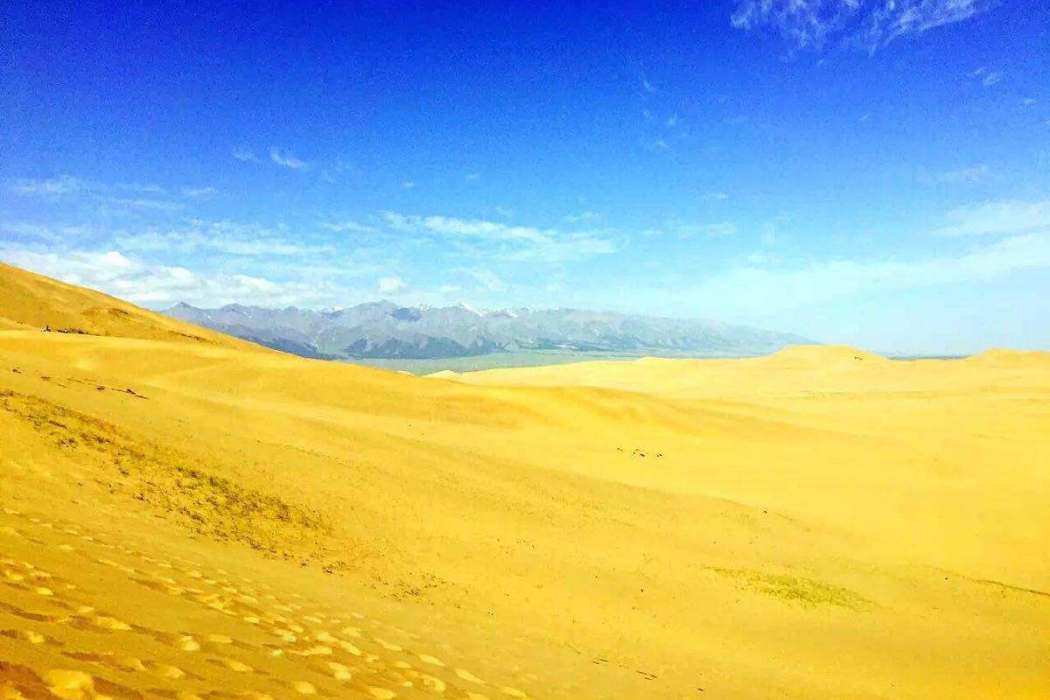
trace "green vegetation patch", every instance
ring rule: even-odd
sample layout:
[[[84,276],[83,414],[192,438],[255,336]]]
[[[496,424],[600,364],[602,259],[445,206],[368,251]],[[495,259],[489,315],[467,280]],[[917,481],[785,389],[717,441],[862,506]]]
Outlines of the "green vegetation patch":
[[[709,570],[732,580],[740,588],[776,598],[788,603],[810,608],[826,605],[856,610],[868,609],[873,605],[872,601],[849,589],[806,577],[778,574],[772,574],[751,570],[708,567]]]

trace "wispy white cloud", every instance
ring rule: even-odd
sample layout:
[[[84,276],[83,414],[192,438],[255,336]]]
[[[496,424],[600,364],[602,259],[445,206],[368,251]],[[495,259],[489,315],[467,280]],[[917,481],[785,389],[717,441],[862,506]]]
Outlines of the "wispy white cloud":
[[[121,250],[143,253],[149,252],[170,254],[175,253],[183,254],[201,251],[211,251],[234,256],[257,257],[269,257],[323,255],[333,252],[330,245],[308,244],[290,236],[284,231],[266,227],[225,220],[221,221],[208,221],[197,219],[180,228],[169,230],[151,230],[139,233],[118,235],[114,240]]]
[[[174,212],[183,208],[183,203],[167,198],[169,190],[159,184],[127,183],[108,183],[86,180],[67,175],[38,179],[18,179],[8,182],[8,191],[18,196],[51,199],[78,199],[88,202],[93,202],[108,213],[135,212]],[[208,196],[218,191],[211,188],[182,188],[181,193],[188,198]]]
[[[204,199],[212,197],[219,193],[216,188],[208,186],[209,187],[186,187],[182,188],[181,192],[183,196],[193,199]]]
[[[407,287],[406,283],[398,276],[386,276],[379,279],[377,285],[378,292],[383,295],[396,295],[404,291]]]
[[[998,71],[990,70],[983,66],[976,69],[970,73],[970,76],[974,78],[979,78],[984,87],[990,87],[1000,82],[1003,78],[1002,72]]]
[[[998,72],[990,72],[985,75],[981,82],[985,87],[989,87],[994,85],[998,83],[1002,80],[1002,73]]]
[[[908,260],[882,259],[845,259],[766,265],[766,258],[716,274],[694,289],[676,291],[695,300],[698,305],[722,309],[723,313],[754,317],[827,302],[839,302],[854,295],[982,282],[1020,271],[1036,269],[1050,269],[1050,233],[1013,235],[991,243],[973,246],[963,252]]]
[[[89,185],[82,180],[68,175],[64,175],[53,178],[33,179],[17,179],[10,182],[7,189],[15,195],[24,196],[55,197],[74,194],[87,190]]]
[[[257,163],[261,162],[260,160],[252,149],[242,146],[236,146],[231,149],[231,156],[236,160],[247,163]]]
[[[834,1],[830,3],[783,0],[739,0],[730,20],[732,26],[738,29],[750,30],[765,26],[772,27],[781,33],[786,40],[799,49],[822,49],[830,34],[842,31],[848,16],[857,9]]]
[[[677,221],[665,222],[662,226],[645,229],[642,234],[649,236],[672,236],[684,240],[703,237],[716,238],[736,235],[738,230],[735,223],[727,221],[712,223],[688,223]]]
[[[121,183],[116,185],[116,189],[143,194],[161,195],[166,194],[167,190],[162,186],[151,183]]]
[[[500,223],[483,220],[472,220],[438,215],[424,216],[407,216],[393,212],[383,212],[383,218],[392,227],[399,230],[423,230],[444,235],[504,241],[515,240],[523,240],[538,242],[546,239],[547,235],[535,228],[520,226],[511,226]]]
[[[957,208],[948,212],[945,217],[947,223],[934,231],[936,235],[947,236],[1001,235],[1050,231],[1050,200],[1030,202],[1015,200],[997,200]]]
[[[60,243],[84,237],[92,233],[92,229],[79,225],[60,225],[45,224],[34,222],[20,221],[10,222],[0,222],[0,239],[18,239],[44,241],[51,243]]]
[[[410,190],[415,188],[416,184],[414,181],[406,180],[401,183],[401,188],[405,190]]]
[[[299,277],[294,279],[275,279],[263,274],[249,274],[238,271],[190,269],[184,266],[158,263],[115,248],[84,249],[68,248],[57,250],[51,248],[37,249],[0,242],[0,260],[71,283],[102,290],[133,302],[157,308],[183,301],[203,306],[215,306],[236,302],[275,306],[295,305],[314,306],[345,304],[350,300],[370,298],[374,291],[365,287],[349,287],[314,273],[309,266],[298,266]]]
[[[116,280],[142,272],[146,266],[116,250],[64,250],[60,252],[42,251],[7,247],[0,249],[4,259],[15,265],[36,271],[68,282],[102,288]]]
[[[922,33],[934,28],[966,20],[990,9],[997,4],[997,0],[737,0],[735,11],[731,15],[731,26],[745,31],[768,26],[779,33],[795,50],[820,50],[834,41],[857,46],[873,52],[902,36]]]
[[[373,233],[376,231],[375,227],[364,224],[351,220],[337,221],[323,222],[319,224],[321,228],[334,232],[340,233],[344,232],[363,233]]]
[[[601,215],[595,212],[588,210],[587,210],[573,214],[566,215],[563,219],[566,223],[575,224],[590,221],[594,221],[600,219]]]
[[[781,235],[780,231],[782,223],[785,221],[785,217],[779,217],[763,223],[760,229],[760,235],[759,239],[762,245],[769,247],[776,245]]]
[[[776,262],[780,258],[768,251],[758,250],[748,254],[745,259],[750,265],[761,266]]]
[[[731,222],[721,222],[717,223],[705,224],[695,228],[695,235],[699,235],[711,237],[722,237],[735,235],[737,232],[737,227],[735,223]]]
[[[283,150],[276,146],[271,146],[269,150],[270,157],[273,162],[284,167],[295,170],[303,169],[307,166],[306,162]]]
[[[114,209],[137,211],[166,212],[174,212],[184,208],[181,203],[166,200],[140,197],[136,198],[126,197],[103,197],[99,199],[110,212]]]
[[[941,172],[931,176],[924,174],[920,176],[920,180],[929,183],[937,183],[954,185],[967,184],[974,184],[988,179],[991,174],[991,169],[985,164],[975,164],[965,167]]]
[[[866,33],[860,37],[862,42],[872,50],[885,45],[898,37],[913,33],[919,34],[934,28],[967,20],[992,8],[998,4],[998,0],[886,0],[873,3],[876,8],[867,21],[868,25]],[[859,4],[860,0],[842,0],[850,4]]]
[[[714,191],[705,193],[702,198],[708,201],[724,201],[729,199],[729,195],[727,193],[720,191]]]
[[[478,282],[486,291],[495,293],[507,291],[507,285],[502,278],[490,270],[486,269],[469,269],[463,271],[468,275]]]
[[[383,221],[394,231],[421,233],[455,241],[464,241],[484,248],[463,248],[464,252],[489,255],[505,260],[559,263],[612,253],[618,249],[615,243],[606,236],[590,231],[566,232],[551,228],[545,229],[477,219],[466,219],[438,215],[424,216],[408,215],[387,211],[382,213]]]

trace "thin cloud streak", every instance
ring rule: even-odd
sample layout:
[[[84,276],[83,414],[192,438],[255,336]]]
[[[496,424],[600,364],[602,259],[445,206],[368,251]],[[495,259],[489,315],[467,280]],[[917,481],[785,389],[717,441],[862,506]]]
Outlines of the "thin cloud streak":
[[[793,50],[820,51],[833,42],[859,47],[873,53],[900,37],[911,34],[921,34],[933,28],[964,21],[989,10],[999,3],[994,0],[832,0],[738,0],[730,21],[733,28],[751,30],[768,27],[779,33]]]
[[[854,295],[982,282],[1025,270],[1050,269],[1050,232],[1009,236],[993,243],[974,246],[960,254],[936,256],[912,260],[866,260],[850,259],[815,261],[796,266],[764,266],[751,264],[731,269],[712,277],[704,283],[682,294],[701,305],[719,303],[726,311],[751,317],[772,314],[827,302],[836,302]]]
[[[63,175],[54,178],[36,179],[18,179],[9,183],[8,190],[15,195],[29,197],[35,196],[44,197],[54,197],[78,193],[87,189],[87,183],[77,178],[67,175]]]
[[[526,226],[516,226],[499,222],[434,215],[426,216],[406,215],[386,210],[381,216],[387,226],[396,231],[432,235],[441,238],[472,242],[474,246],[467,245],[462,248],[464,252],[491,255],[507,260],[519,261],[564,262],[613,253],[618,249],[614,242],[606,237],[590,231],[564,232],[552,228],[542,229]]]
[[[231,156],[237,160],[246,163],[258,163],[261,161],[251,149],[244,147],[234,147],[231,151]]]
[[[269,150],[270,157],[273,162],[284,167],[294,170],[299,170],[306,167],[307,163],[303,161],[275,146],[271,146]]]
[[[1016,200],[998,200],[960,207],[949,211],[945,216],[946,224],[934,230],[935,235],[949,237],[1016,234],[1043,231],[1050,231],[1050,200],[1031,202]]]

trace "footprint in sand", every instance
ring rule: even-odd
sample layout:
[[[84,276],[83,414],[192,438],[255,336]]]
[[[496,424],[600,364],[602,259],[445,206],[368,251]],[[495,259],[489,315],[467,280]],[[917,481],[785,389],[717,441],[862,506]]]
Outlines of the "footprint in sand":
[[[289,653],[300,656],[325,656],[330,655],[334,652],[330,647],[321,645],[313,646],[306,649],[296,650],[291,650]]]
[[[147,667],[150,672],[167,679],[178,680],[184,678],[186,675],[185,671],[175,666],[162,663],[152,662],[148,662]]]
[[[354,656],[362,656],[362,651],[352,643],[343,641],[339,643],[340,648]]]
[[[45,673],[45,683],[53,695],[68,700],[80,700],[94,695],[94,678],[90,675],[81,671],[56,669]]]
[[[424,687],[429,690],[438,693],[444,693],[447,687],[446,683],[437,677],[428,674],[420,673],[419,677]]]
[[[0,635],[12,639],[23,641],[33,645],[42,644],[49,640],[46,636],[32,630],[11,630],[0,630]]]
[[[399,652],[403,650],[402,647],[396,644],[388,642],[380,638],[374,638],[374,641],[385,649],[389,651]]]
[[[250,666],[238,660],[229,658],[223,658],[218,660],[218,663],[220,663],[230,670],[240,673],[251,673],[254,669]]]
[[[142,660],[135,657],[123,657],[115,660],[114,665],[121,670],[126,671],[144,672],[148,670],[143,663]]]
[[[114,617],[100,615],[93,618],[92,623],[99,628],[111,631],[131,631],[131,626],[124,622]]]
[[[200,645],[195,638],[189,635],[186,635],[179,638],[176,644],[179,649],[185,652],[195,652],[200,650]]]
[[[484,681],[465,669],[456,669],[455,672],[458,677],[463,680],[474,683],[484,685]]]
[[[167,594],[233,616],[220,623],[230,635],[197,631],[163,632],[142,627],[132,619],[125,620],[87,605],[66,604],[67,616],[57,618],[37,613],[21,617],[68,625],[81,630],[146,634],[167,647],[170,654],[204,652],[205,661],[223,671],[236,689],[238,674],[262,674],[267,662],[245,656],[243,661],[220,654],[235,647],[274,657],[283,656],[283,663],[307,664],[299,668],[342,685],[343,691],[358,690],[377,700],[391,700],[405,693],[449,694],[470,700],[489,700],[497,696],[522,699],[529,697],[517,688],[496,686],[486,695],[455,686],[455,678],[484,690],[485,681],[463,668],[449,668],[441,658],[416,652],[388,639],[420,638],[412,633],[350,611],[334,617],[311,606],[284,602],[261,586],[233,586],[214,571],[200,568],[200,563],[180,560],[177,568],[168,561],[139,554],[135,549],[114,547],[113,559],[94,559],[102,544],[60,545],[49,542],[50,549],[72,553],[113,570],[140,577],[135,580],[156,593]],[[168,681],[205,680],[200,676],[152,659],[108,654],[95,660],[76,659],[111,669],[98,677],[79,671],[58,669],[38,680],[39,695],[67,698],[137,697],[139,692],[112,683],[104,676],[114,671],[130,674],[144,673]],[[0,559],[0,581],[16,579],[21,590],[49,606],[65,601],[64,581],[28,562]],[[221,693],[179,691],[176,684],[154,683],[158,686],[144,692],[148,698],[162,693],[171,700],[200,700],[204,698],[249,698],[273,700],[271,695],[243,690]],[[316,677],[295,681],[282,681],[282,696],[340,696]],[[31,629],[0,629],[0,637],[28,645],[63,644]],[[247,624],[280,638],[277,644],[248,645],[240,641],[235,631]],[[390,654],[381,656],[361,650],[346,639],[364,639],[366,649],[373,643]],[[142,570],[127,566],[119,551],[151,565]],[[345,653],[357,657],[357,667],[334,661]],[[96,542],[87,534],[68,533],[87,542]],[[392,630],[396,637],[380,638],[379,630]],[[190,582],[209,587],[203,590],[186,587]],[[0,700],[11,697],[0,689]],[[443,676],[456,673],[452,683]]]
[[[444,667],[445,663],[435,657],[425,654],[420,654],[419,658],[425,663],[439,667]]]

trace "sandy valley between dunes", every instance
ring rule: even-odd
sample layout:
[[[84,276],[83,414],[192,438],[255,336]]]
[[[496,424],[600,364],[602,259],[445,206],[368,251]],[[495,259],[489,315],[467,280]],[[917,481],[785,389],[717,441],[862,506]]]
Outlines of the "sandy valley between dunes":
[[[964,360],[892,361],[848,348],[804,347],[749,360],[598,362],[423,378],[284,355],[171,321],[101,295],[0,266],[0,383],[0,698],[446,697],[451,698],[812,698],[1049,697],[1050,673],[1050,354],[995,351]],[[43,323],[86,333],[41,333]]]

